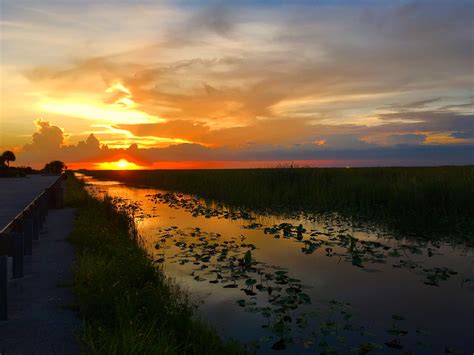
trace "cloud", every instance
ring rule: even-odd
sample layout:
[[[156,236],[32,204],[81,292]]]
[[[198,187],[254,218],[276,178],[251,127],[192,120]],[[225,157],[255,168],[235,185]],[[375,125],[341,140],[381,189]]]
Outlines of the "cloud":
[[[438,102],[443,99],[441,98],[443,97],[434,97],[436,98],[431,98],[427,99],[404,103],[402,104],[393,104],[388,106],[391,108],[396,110],[400,110],[409,109],[411,110],[416,109],[423,109],[427,107],[427,105],[437,102]]]
[[[46,152],[55,151],[60,148],[64,141],[65,136],[62,129],[57,126],[51,125],[50,123],[41,119],[34,121],[38,131],[32,135],[32,143],[25,145],[24,149],[27,151],[36,152]]]
[[[460,132],[453,132],[452,135],[454,138],[465,139],[474,140],[474,128],[472,129]]]
[[[422,134],[392,134],[387,137],[387,143],[391,145],[401,145],[399,144],[416,145],[422,143],[425,141],[426,135]]]
[[[52,97],[64,97],[63,91],[81,96],[94,91],[100,93],[102,102],[109,103],[118,99],[101,95],[110,86],[119,81],[132,93],[134,101],[142,112],[165,119],[167,123],[152,125],[142,124],[160,137],[178,138],[205,144],[235,144],[238,136],[242,136],[244,142],[258,142],[279,144],[292,143],[299,134],[302,144],[314,134],[313,123],[331,121],[332,126],[353,121],[355,125],[381,123],[402,112],[431,108],[435,104],[446,101],[444,96],[432,96],[432,91],[440,87],[463,90],[473,82],[464,74],[470,70],[470,54],[464,51],[448,51],[455,42],[460,48],[472,42],[467,31],[463,4],[447,8],[441,4],[431,5],[423,2],[410,6],[404,6],[351,9],[359,16],[348,17],[347,9],[310,8],[287,17],[294,17],[291,28],[276,27],[278,34],[270,44],[251,52],[244,47],[228,52],[225,44],[207,36],[202,47],[215,46],[214,57],[206,51],[164,62],[159,59],[163,48],[157,47],[156,60],[141,61],[133,52],[124,57],[112,55],[77,61],[67,69],[38,68],[27,76]],[[225,19],[240,23],[231,26],[239,43],[248,40],[239,29],[254,21],[253,16],[245,24],[239,19]],[[379,102],[398,101],[385,107],[397,112],[380,114],[376,112]],[[143,129],[124,123],[121,127],[143,136]],[[452,28],[446,25],[458,15],[459,26]],[[189,26],[201,27],[193,17],[189,22]],[[435,31],[443,40],[431,35],[429,30]],[[308,14],[314,15],[317,21],[309,21]],[[273,126],[281,127],[281,133],[274,132]],[[264,21],[276,22],[269,15]],[[169,136],[172,131],[178,131],[176,137]],[[187,48],[188,43],[181,43],[182,48]],[[331,25],[331,20],[342,26]]]
[[[34,164],[38,167],[43,165],[47,162],[52,160],[75,161],[82,161],[93,160],[100,157],[107,150],[106,146],[101,148],[99,140],[92,134],[84,141],[79,141],[77,145],[65,145],[65,139],[67,136],[60,127],[54,125],[49,122],[39,119],[35,121],[37,132],[33,133],[32,138],[32,142],[24,145],[18,154],[20,163],[29,164]]]
[[[22,85],[16,105],[1,115],[9,122],[15,122],[21,108],[29,107],[31,115],[41,114],[61,124],[70,135],[68,139],[53,125],[38,128],[37,138],[24,148],[24,156],[56,151],[70,161],[110,159],[121,154],[128,154],[149,163],[163,156],[180,160],[184,157],[200,159],[271,159],[299,157],[370,155],[369,151],[411,157],[400,145],[423,149],[425,145],[465,145],[473,143],[473,105],[469,93],[474,83],[472,72],[472,1],[406,1],[389,4],[377,1],[321,3],[298,2],[292,4],[211,2],[203,5],[142,2],[138,5],[125,2],[100,4],[88,1],[62,5],[47,1],[42,9],[44,15],[8,6],[8,26],[4,39],[7,62],[14,66],[14,58],[22,58]],[[76,144],[69,143],[84,138],[92,131],[95,137]],[[18,38],[22,39],[24,53],[18,53]],[[41,31],[41,49],[35,41]],[[134,143],[138,144],[137,149],[124,149]],[[110,144],[105,150],[99,142]],[[312,142],[323,142],[320,147]]]
[[[361,166],[386,165],[431,165],[454,164],[474,164],[474,158],[468,153],[473,149],[474,144],[465,144],[422,146],[418,145],[426,135],[397,134],[391,135],[387,138],[393,141],[391,146],[387,146],[364,142],[352,135],[342,134],[336,134],[328,137],[324,144],[316,144],[312,143],[285,145],[271,144],[251,144],[234,147],[228,146],[208,147],[198,144],[178,144],[160,148],[139,148],[137,144],[132,144],[127,148],[111,148],[100,143],[99,139],[92,134],[85,140],[73,145],[64,145],[64,134],[61,128],[45,121],[37,120],[38,131],[32,135],[33,142],[24,146],[22,151],[18,155],[19,164],[26,164],[34,162],[36,167],[40,167],[48,161],[59,159],[68,163],[83,162],[97,162],[114,161],[125,159],[146,167],[160,167],[159,162],[213,162],[217,161],[238,162],[250,162],[307,161],[332,166],[356,165]],[[60,144],[48,145],[46,150],[43,143],[45,138],[53,135]]]
[[[383,113],[379,115],[379,119],[389,124],[386,126],[380,125],[378,129],[390,130],[396,127],[406,130],[417,131],[447,132],[466,131],[472,131],[474,128],[474,113],[468,114],[457,113],[448,111],[428,110],[426,111],[414,111],[387,113]]]
[[[174,120],[168,122],[153,124],[154,123],[146,124],[120,124],[112,126],[115,128],[128,131],[137,136],[154,136],[164,138],[177,138],[193,142],[199,142],[203,136],[209,133],[210,128],[200,123],[184,120]]]
[[[216,2],[205,9],[191,19],[186,32],[193,35],[200,32],[195,29],[202,29],[209,30],[224,37],[229,37],[232,33],[235,27],[235,21],[233,17],[235,13],[236,8],[224,2]]]

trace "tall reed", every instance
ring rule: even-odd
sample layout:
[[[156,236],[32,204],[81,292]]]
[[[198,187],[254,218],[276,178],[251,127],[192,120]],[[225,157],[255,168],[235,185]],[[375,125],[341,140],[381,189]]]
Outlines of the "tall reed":
[[[430,235],[438,234],[462,236],[464,238],[474,238],[474,172],[474,166],[454,166],[452,167],[417,167],[357,168],[285,168],[263,169],[206,170],[100,171],[88,171],[87,173],[97,178],[117,180],[130,184],[151,186],[162,189],[194,194],[238,207],[242,207],[280,212],[291,211],[326,212],[337,211],[351,216],[381,221],[403,232]]]

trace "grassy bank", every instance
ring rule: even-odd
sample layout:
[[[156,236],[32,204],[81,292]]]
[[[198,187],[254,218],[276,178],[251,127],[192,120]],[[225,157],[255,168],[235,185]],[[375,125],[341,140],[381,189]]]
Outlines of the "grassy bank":
[[[338,211],[347,215],[378,220],[400,231],[428,235],[456,235],[466,238],[474,238],[474,166],[463,167],[377,168],[335,168],[329,169],[307,168],[217,170],[135,171],[87,171],[96,178],[116,180],[131,184],[146,185],[168,190],[194,194],[239,207],[277,211],[300,210],[312,212],[325,212]]]
[[[243,353],[237,344],[223,342],[214,331],[196,317],[195,310],[188,300],[185,292],[169,281],[147,256],[146,252],[142,249],[132,221],[126,211],[118,211],[110,200],[99,201],[89,196],[80,182],[70,175],[67,181],[65,198],[67,205],[77,208],[74,226],[71,238],[76,247],[77,261],[75,268],[75,290],[80,316],[84,319],[85,327],[82,339],[87,353],[108,354],[236,354]]]

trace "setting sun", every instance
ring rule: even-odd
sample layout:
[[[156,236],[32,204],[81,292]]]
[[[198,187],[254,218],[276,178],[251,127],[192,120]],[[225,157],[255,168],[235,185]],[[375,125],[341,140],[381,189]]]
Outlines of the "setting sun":
[[[130,162],[125,159],[120,159],[120,160],[112,162],[104,162],[96,164],[98,168],[105,170],[136,170],[143,169],[143,167],[132,162]]]

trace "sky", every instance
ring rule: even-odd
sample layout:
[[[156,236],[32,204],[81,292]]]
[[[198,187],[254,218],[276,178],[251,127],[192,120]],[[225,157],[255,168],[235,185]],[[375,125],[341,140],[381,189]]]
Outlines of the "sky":
[[[17,165],[41,166],[53,159],[63,160],[72,167],[109,168],[111,162],[126,160],[132,163],[127,167],[176,168],[262,167],[290,164],[301,166],[372,166],[474,164],[474,1],[405,1],[362,0],[340,1],[186,1],[0,0],[0,150],[12,149],[17,155]]]

